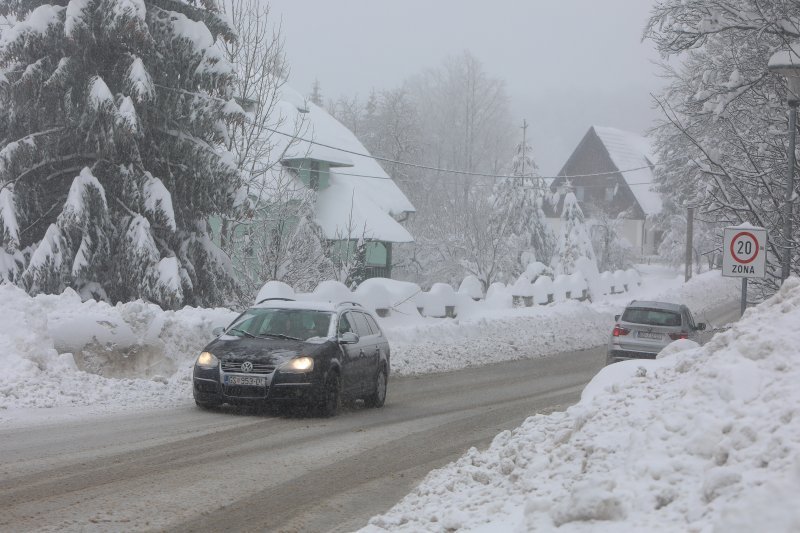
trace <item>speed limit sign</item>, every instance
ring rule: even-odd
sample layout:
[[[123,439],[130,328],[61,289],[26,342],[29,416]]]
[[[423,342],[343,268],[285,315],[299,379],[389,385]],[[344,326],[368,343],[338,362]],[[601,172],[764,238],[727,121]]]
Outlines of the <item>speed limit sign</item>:
[[[751,278],[761,278],[765,277],[767,233],[765,229],[748,225],[742,225],[733,227],[725,227],[724,232],[722,275],[730,277]]]

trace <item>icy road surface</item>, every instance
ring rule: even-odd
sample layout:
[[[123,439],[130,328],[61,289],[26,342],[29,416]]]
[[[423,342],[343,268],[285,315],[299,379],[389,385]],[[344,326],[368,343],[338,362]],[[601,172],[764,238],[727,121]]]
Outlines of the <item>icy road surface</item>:
[[[604,348],[449,373],[391,379],[387,405],[382,409],[354,409],[331,419],[279,417],[229,411],[203,412],[188,404],[171,409],[11,430],[0,430],[0,530],[202,530],[347,531],[363,526],[370,517],[389,508],[431,470],[457,458],[471,446],[486,446],[499,431],[516,427],[529,415],[563,408],[578,400],[581,389],[604,364]]]

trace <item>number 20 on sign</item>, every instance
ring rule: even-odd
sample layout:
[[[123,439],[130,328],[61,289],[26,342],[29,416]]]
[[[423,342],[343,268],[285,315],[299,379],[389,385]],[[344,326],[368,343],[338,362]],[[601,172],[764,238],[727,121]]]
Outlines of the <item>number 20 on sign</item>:
[[[763,278],[765,273],[767,234],[765,229],[749,226],[725,227],[724,234],[723,259],[722,272],[723,276],[746,278]]]

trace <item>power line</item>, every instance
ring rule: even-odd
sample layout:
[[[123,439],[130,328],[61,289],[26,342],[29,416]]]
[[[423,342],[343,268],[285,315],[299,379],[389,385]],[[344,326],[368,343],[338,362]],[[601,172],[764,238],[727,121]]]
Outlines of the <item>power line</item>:
[[[438,172],[463,175],[475,177],[482,177],[498,179],[508,178],[515,179],[523,178],[543,180],[550,179],[557,179],[561,178],[566,179],[590,177],[610,176],[630,172],[647,169],[651,169],[651,165],[645,165],[638,167],[621,170],[604,172],[563,176],[523,176],[504,174],[493,174],[449,169],[396,160],[359,152],[315,141],[267,127],[267,130],[296,140],[342,152],[383,162],[425,170],[430,170]],[[672,161],[657,163],[663,165]],[[385,179],[387,178],[374,177],[380,179]]]
[[[360,177],[364,178],[384,180],[394,181],[393,178],[386,176],[379,176],[364,174],[350,173],[332,169],[325,172],[329,174],[334,173],[340,176]],[[281,164],[282,168],[295,171],[308,170],[308,168],[292,166]],[[654,182],[639,182],[637,183],[625,183],[629,186],[651,185],[656,183]],[[583,188],[606,188],[610,185],[582,185]],[[532,179],[536,177],[528,176],[519,176],[513,175],[511,176],[503,176],[503,177]],[[481,184],[473,184],[473,187],[492,187],[495,185]],[[560,176],[566,178],[575,177],[577,176]],[[551,178],[541,178],[544,179],[553,179]]]

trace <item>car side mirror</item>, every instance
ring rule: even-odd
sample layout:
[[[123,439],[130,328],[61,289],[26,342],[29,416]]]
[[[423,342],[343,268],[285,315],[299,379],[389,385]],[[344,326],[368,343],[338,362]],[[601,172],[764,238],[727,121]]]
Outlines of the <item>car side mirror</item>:
[[[622,315],[616,314],[614,318],[615,322],[618,322],[621,316]]]
[[[341,334],[338,341],[342,344],[357,344],[359,341],[359,337],[356,333],[350,332],[346,332]]]
[[[224,333],[225,329],[225,328],[221,326],[217,326],[212,330],[212,334],[217,337],[221,336]]]
[[[699,323],[696,325],[696,329],[702,331],[706,329],[706,323]]]

